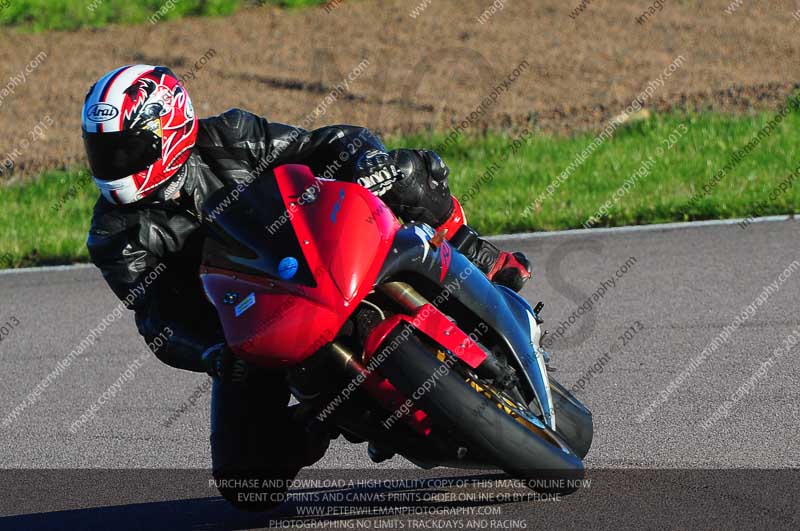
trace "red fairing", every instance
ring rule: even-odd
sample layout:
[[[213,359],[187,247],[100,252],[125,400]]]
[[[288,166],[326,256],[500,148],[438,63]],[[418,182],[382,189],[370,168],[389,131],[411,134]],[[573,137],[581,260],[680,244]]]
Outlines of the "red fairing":
[[[317,285],[311,287],[260,277],[250,277],[232,272],[205,270],[204,284],[211,301],[221,301],[228,291],[240,292],[243,298],[253,292],[254,302],[241,312],[241,303],[234,305],[216,304],[229,346],[242,358],[265,367],[280,367],[298,364],[333,339],[359,302],[371,291],[400,225],[395,217],[382,201],[360,185],[315,178],[307,166],[287,165],[275,169],[274,173],[290,219]],[[313,201],[300,201],[301,195],[313,185],[319,190]]]
[[[453,237],[460,228],[467,223],[466,216],[461,205],[455,197],[451,197],[453,204],[453,211],[446,221],[437,227],[436,228],[437,231],[447,230],[445,238],[449,240]]]

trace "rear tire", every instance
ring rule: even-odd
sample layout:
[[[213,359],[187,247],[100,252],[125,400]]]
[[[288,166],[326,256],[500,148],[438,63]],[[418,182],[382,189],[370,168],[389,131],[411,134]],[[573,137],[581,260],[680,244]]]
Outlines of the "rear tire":
[[[567,493],[577,489],[570,480],[583,478],[583,465],[580,458],[549,427],[533,430],[499,408],[497,404],[471,387],[460,374],[436,359],[421,341],[401,327],[388,335],[385,345],[397,339],[400,346],[381,363],[381,371],[391,383],[412,400],[431,417],[435,426],[445,426],[451,429],[467,444],[467,448],[486,458],[489,463],[500,468],[513,477],[528,480],[548,480],[536,483],[536,490]],[[408,337],[403,342],[400,337]]]

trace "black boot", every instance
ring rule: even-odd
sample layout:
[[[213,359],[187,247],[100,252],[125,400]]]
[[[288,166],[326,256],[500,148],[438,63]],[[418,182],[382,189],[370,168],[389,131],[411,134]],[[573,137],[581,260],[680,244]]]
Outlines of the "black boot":
[[[491,281],[505,286],[519,293],[531,276],[531,267],[530,262],[524,254],[520,252],[512,253],[500,250],[488,241],[481,239],[475,231],[466,225],[462,225],[450,240],[451,245],[468,258],[484,272]]]

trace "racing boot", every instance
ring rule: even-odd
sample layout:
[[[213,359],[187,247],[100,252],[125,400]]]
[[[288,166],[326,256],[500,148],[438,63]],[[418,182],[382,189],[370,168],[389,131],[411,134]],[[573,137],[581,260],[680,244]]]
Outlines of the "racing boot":
[[[501,251],[491,243],[479,237],[476,231],[466,225],[466,219],[462,208],[457,199],[453,198],[453,211],[444,223],[438,226],[437,230],[447,229],[446,237],[453,247],[463,254],[482,270],[491,281],[505,286],[516,292],[520,291],[531,277],[531,263],[522,252],[513,252]]]

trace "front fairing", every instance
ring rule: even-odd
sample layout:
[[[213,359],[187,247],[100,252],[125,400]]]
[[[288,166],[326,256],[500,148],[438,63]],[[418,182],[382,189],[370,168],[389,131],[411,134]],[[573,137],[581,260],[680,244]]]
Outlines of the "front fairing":
[[[523,382],[538,401],[546,424],[555,431],[555,418],[544,356],[539,345],[540,332],[535,313],[528,303],[511,290],[493,283],[473,264],[445,241],[437,247],[430,242],[434,230],[424,224],[409,223],[405,225],[396,233],[392,249],[379,276],[379,282],[399,273],[410,272],[421,274],[443,288],[439,295],[441,301],[453,297],[470,309],[480,319],[496,332],[524,372]]]
[[[358,303],[371,291],[399,223],[379,198],[358,184],[318,179],[305,166],[287,165],[272,170],[272,174],[260,177],[233,196],[230,190],[221,190],[209,199],[204,207],[209,233],[205,245],[201,277],[208,298],[216,308],[229,346],[242,358],[262,366],[283,367],[298,364],[333,339]]]

